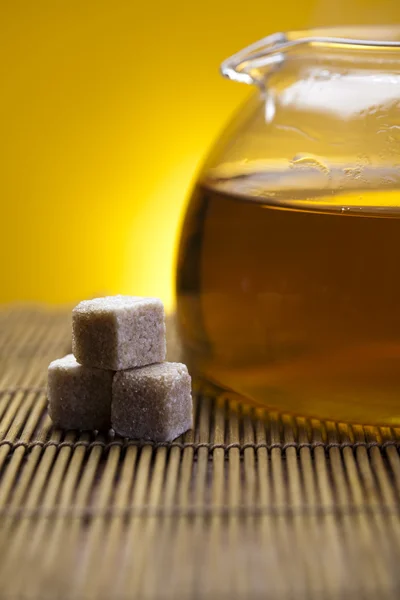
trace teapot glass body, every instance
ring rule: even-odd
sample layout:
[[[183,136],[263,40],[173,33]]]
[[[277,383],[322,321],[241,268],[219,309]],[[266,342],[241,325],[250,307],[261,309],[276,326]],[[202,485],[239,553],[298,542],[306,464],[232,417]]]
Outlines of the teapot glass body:
[[[376,424],[400,425],[400,86],[400,30],[374,27],[275,34],[223,62],[222,73],[231,79],[257,85],[258,90],[233,120],[206,162],[191,197],[181,236],[177,269],[177,306],[179,326],[188,362],[204,379],[259,405],[304,416]]]

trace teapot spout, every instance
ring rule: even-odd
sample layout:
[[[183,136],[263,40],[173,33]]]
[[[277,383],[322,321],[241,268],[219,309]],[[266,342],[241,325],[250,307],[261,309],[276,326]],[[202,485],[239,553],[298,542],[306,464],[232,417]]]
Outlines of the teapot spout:
[[[284,59],[283,54],[279,50],[287,45],[288,39],[285,33],[279,32],[268,36],[254,43],[223,61],[220,68],[221,74],[228,79],[251,85],[255,85],[260,88],[264,89],[266,76],[270,72],[273,67],[282,63]]]

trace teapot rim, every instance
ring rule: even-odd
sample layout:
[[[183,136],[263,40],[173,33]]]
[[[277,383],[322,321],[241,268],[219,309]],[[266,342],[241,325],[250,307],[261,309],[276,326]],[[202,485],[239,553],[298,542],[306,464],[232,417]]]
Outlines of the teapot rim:
[[[267,36],[253,43],[221,62],[220,71],[223,76],[228,79],[248,84],[255,84],[262,88],[265,76],[259,77],[259,69],[266,71],[272,70],[283,63],[286,55],[289,51],[303,47],[321,48],[330,49],[393,51],[400,50],[400,25],[359,25],[355,26],[342,26],[298,31],[278,32]]]

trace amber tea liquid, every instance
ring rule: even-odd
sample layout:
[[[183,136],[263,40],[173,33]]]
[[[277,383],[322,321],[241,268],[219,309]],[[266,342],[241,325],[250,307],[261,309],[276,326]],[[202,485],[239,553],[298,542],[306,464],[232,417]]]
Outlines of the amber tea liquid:
[[[252,184],[253,177],[205,182],[196,189],[185,221],[178,262],[178,317],[189,362],[206,379],[251,401],[271,408],[307,416],[374,424],[400,424],[400,191],[387,188],[380,190],[343,189],[341,194],[315,190],[296,191],[292,181],[288,189],[269,193]]]

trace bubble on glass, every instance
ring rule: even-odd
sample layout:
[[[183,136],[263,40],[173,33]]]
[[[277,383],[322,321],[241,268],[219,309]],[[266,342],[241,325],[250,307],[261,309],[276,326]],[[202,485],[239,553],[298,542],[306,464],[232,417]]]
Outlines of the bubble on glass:
[[[329,166],[320,158],[314,155],[306,153],[299,153],[293,157],[289,164],[291,168],[297,168],[316,169],[320,172],[329,177],[331,173]]]
[[[322,70],[316,73],[315,79],[320,80],[328,80],[332,78],[332,74],[330,70],[326,69],[322,69]]]
[[[344,173],[346,177],[356,180],[361,178],[363,171],[363,166],[361,165],[354,165],[356,166],[345,167],[344,169]]]

